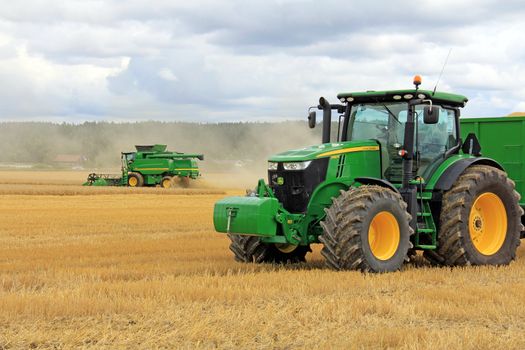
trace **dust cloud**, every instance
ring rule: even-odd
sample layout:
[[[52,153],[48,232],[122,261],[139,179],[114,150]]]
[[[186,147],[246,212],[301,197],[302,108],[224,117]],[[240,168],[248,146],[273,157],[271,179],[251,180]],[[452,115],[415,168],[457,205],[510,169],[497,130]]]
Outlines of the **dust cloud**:
[[[119,173],[120,165],[120,151],[134,151],[134,145],[161,144],[168,144],[168,150],[187,153],[204,154],[204,161],[198,162],[203,174],[200,180],[193,182],[190,186],[229,188],[254,188],[258,179],[267,177],[267,159],[273,154],[292,149],[300,148],[320,143],[321,128],[309,129],[305,121],[290,121],[274,123],[265,122],[249,123],[226,123],[208,124],[152,121],[132,123],[88,122],[81,124],[59,124],[35,122],[21,123],[12,122],[0,123],[0,147],[3,151],[0,155],[0,166],[18,166],[27,165],[37,169],[70,169],[74,167],[87,171],[99,171]],[[66,155],[79,156],[79,164],[59,162],[60,157]]]

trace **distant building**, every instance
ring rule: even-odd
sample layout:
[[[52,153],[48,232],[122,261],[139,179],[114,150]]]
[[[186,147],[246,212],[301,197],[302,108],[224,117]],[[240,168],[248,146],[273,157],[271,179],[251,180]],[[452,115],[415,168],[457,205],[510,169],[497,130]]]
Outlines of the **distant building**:
[[[83,168],[84,164],[87,160],[87,157],[83,155],[73,154],[59,154],[53,159],[53,163],[57,166],[63,167],[78,168]]]

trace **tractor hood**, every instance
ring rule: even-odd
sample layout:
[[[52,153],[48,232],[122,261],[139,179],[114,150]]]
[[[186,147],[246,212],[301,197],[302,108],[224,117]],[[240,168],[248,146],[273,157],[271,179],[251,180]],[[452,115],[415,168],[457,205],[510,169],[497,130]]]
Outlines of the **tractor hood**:
[[[334,156],[347,153],[365,151],[379,151],[379,145],[377,141],[371,140],[361,141],[351,141],[335,143],[329,143],[307,147],[301,149],[291,150],[276,154],[270,157],[268,161],[275,162],[288,162],[305,161]]]

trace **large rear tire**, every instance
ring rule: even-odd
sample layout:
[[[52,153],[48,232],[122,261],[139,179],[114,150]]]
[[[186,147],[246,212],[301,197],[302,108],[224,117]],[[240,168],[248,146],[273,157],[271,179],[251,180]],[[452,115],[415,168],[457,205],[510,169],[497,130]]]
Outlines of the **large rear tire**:
[[[144,179],[143,177],[140,173],[132,172],[128,174],[128,185],[131,187],[142,187],[144,184]]]
[[[326,218],[321,224],[324,232],[318,239],[324,244],[321,253],[325,258],[328,266],[337,270],[360,270],[364,272],[388,272],[400,269],[403,263],[408,260],[408,251],[412,246],[410,239],[413,231],[409,224],[412,216],[406,211],[407,206],[400,194],[389,189],[377,186],[363,186],[356,188],[351,188],[347,191],[342,191],[340,196],[334,199],[330,208],[326,209]]]
[[[444,194],[440,219],[440,228],[438,238],[438,255],[442,257],[445,265],[453,266],[476,265],[504,265],[509,263],[516,257],[516,250],[520,243],[520,233],[523,229],[521,222],[523,211],[519,204],[520,195],[516,192],[514,182],[508,178],[505,172],[490,166],[476,165],[468,168],[459,178],[451,189]]]
[[[236,261],[246,263],[276,263],[280,264],[291,263],[298,263],[306,261],[305,256],[310,250],[309,246],[302,246],[282,245],[268,244],[261,242],[259,237],[228,234],[228,236],[231,240],[230,249],[233,253]]]

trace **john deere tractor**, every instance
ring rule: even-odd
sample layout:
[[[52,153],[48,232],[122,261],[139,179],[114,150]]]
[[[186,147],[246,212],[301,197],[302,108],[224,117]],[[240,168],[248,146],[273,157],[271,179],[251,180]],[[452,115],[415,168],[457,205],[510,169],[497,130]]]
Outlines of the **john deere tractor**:
[[[273,155],[268,162],[268,183],[260,179],[256,188],[244,197],[227,197],[215,203],[214,222],[216,231],[226,233],[231,241],[230,247],[237,261],[261,263],[267,262],[284,263],[303,262],[311,244],[318,243],[323,245],[321,253],[329,267],[338,270],[357,270],[373,272],[397,271],[419,251],[434,264],[451,265],[494,265],[507,264],[515,258],[522,231],[520,197],[500,161],[481,156],[480,142],[473,132],[462,140],[460,132],[460,110],[467,102],[467,98],[457,94],[420,90],[421,78],[417,75],[414,79],[415,88],[403,90],[339,93],[337,104],[331,104],[323,97],[309,114],[309,126],[316,126],[316,108],[323,111],[322,144]],[[331,142],[331,111],[339,112],[339,127]]]

